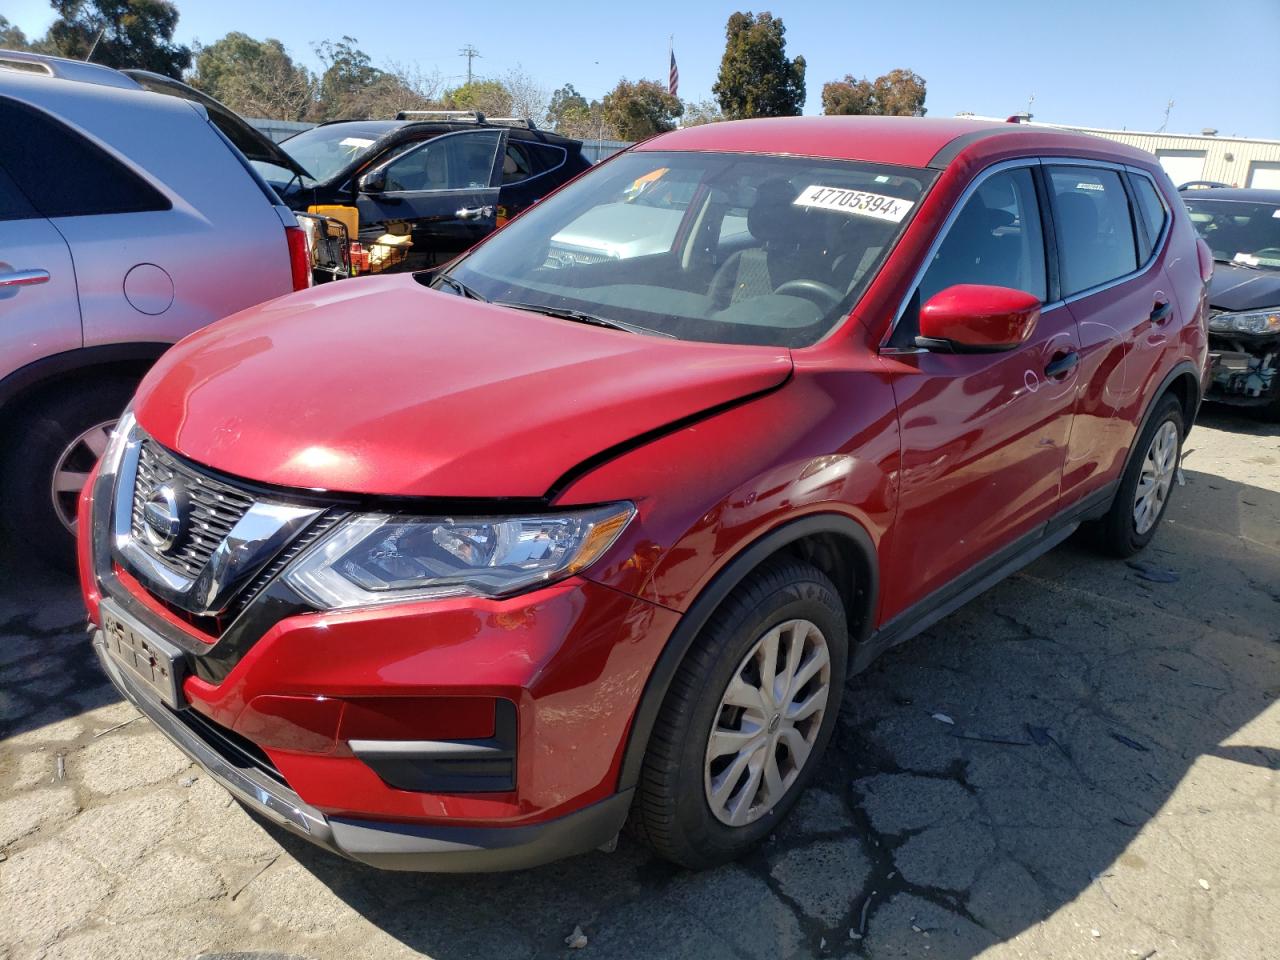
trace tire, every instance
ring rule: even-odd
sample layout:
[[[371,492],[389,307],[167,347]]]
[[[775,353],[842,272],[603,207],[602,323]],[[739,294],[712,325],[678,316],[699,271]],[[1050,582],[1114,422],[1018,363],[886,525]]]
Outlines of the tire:
[[[735,588],[706,623],[674,677],[648,744],[631,816],[633,830],[664,858],[691,869],[702,869],[738,858],[771,834],[813,777],[836,723],[846,672],[848,641],[845,611],[835,588],[822,571],[800,560],[771,559]],[[737,692],[760,680],[759,670],[775,633],[779,659],[786,670],[786,651],[801,650],[793,676],[799,678],[817,663],[816,674],[781,700],[796,714],[823,698],[822,709],[792,724],[784,709],[759,699],[763,711],[723,704],[733,680]],[[747,730],[757,746],[708,760],[714,723],[719,731],[718,745],[742,741]],[[778,776],[770,780],[762,774],[771,753]],[[810,748],[799,764],[795,760],[807,742]],[[828,663],[822,668],[819,649],[825,649]],[[713,810],[712,795],[724,798]],[[740,823],[728,823],[736,811]],[[826,696],[818,696],[825,681]],[[753,758],[743,767],[743,755]]]
[[[113,426],[135,390],[136,380],[115,377],[81,382],[69,382],[45,393],[18,411],[10,424],[11,435],[19,441],[10,447],[0,468],[0,519],[15,550],[32,552],[51,566],[72,573],[75,569],[75,530],[63,520],[73,514],[77,493],[67,485],[75,476],[86,476],[96,462],[95,448],[99,449],[105,436],[102,429]],[[54,476],[61,464],[64,471],[63,491],[54,500]]]
[[[1146,547],[1157,531],[1176,485],[1176,476],[1185,431],[1181,404],[1175,396],[1167,394],[1158,401],[1156,408],[1135,445],[1110,510],[1095,526],[1095,542],[1105,553],[1122,558],[1129,557]],[[1156,482],[1164,486],[1164,493],[1158,504],[1152,504],[1151,513],[1141,523],[1137,515],[1137,505],[1144,474],[1149,474],[1156,467]],[[1174,441],[1173,460],[1166,474],[1161,468],[1160,458],[1153,449],[1157,437],[1169,438],[1171,428]]]

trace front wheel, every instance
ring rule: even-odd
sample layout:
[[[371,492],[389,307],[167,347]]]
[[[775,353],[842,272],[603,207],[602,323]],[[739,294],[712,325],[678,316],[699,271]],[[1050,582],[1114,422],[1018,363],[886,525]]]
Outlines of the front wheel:
[[[661,856],[695,870],[738,858],[772,832],[812,778],[834,728],[842,694],[848,649],[844,608],[832,583],[821,571],[802,561],[787,559],[768,562],[736,588],[706,624],[674,678],[651,737],[632,815],[636,829]]]
[[[1182,406],[1175,396],[1166,395],[1160,402],[1135,445],[1136,454],[1128,464],[1108,514],[1097,523],[1098,545],[1106,552],[1119,557],[1128,557],[1142,549],[1151,541],[1167,508],[1176,479],[1184,431]]]

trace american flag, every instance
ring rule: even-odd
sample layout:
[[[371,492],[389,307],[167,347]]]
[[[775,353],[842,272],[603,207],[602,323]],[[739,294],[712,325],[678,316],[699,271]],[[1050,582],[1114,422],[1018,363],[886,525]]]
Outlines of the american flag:
[[[679,73],[673,49],[670,56],[669,87],[669,94],[673,97],[678,97],[678,91]]]

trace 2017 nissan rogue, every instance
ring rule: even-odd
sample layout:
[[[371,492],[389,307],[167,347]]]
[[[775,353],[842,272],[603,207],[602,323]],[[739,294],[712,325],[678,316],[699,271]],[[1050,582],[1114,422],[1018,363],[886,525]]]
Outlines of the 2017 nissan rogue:
[[[977,121],[823,117],[717,123],[662,135],[613,158],[530,210],[442,272],[355,280],[277,299],[199,331],[168,352],[143,382],[81,505],[82,579],[101,664],[121,691],[244,804],[331,851],[380,867],[452,871],[520,868],[608,844],[627,820],[661,855],[694,868],[729,860],[770,834],[811,778],[831,735],[848,676],[1089,522],[1107,551],[1127,556],[1149,543],[1169,502],[1182,443],[1206,384],[1205,284],[1213,266],[1169,180],[1149,154],[1083,135]],[[607,215],[647,196],[680,203],[661,244],[581,260],[547,257],[556,235],[613,230]]]

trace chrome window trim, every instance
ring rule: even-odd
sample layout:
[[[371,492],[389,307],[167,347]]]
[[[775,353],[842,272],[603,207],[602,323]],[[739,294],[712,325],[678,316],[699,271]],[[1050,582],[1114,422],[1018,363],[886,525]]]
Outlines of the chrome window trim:
[[[1041,313],[1048,312],[1133,279],[1147,272],[1167,245],[1173,222],[1173,212],[1151,174],[1141,168],[1117,162],[1076,157],[1047,157],[1017,158],[992,165],[979,173],[957,200],[927,252],[895,314],[894,319],[880,345],[879,352],[885,355],[899,355],[926,352],[923,348],[894,347],[889,344],[915,292],[963,207],[986,179],[997,173],[1022,167],[1079,166],[1109,169],[1122,175],[1126,173],[1143,176],[1155,186],[1157,195],[1166,212],[1164,227],[1148,258],[1133,271],[1114,279],[1041,305]],[[1130,205],[1131,221],[1135,214],[1126,190],[1126,203]],[[1048,216],[1055,216],[1051,208]]]
[[[535,146],[552,149],[559,150],[561,154],[560,162],[554,166],[538,173],[533,174],[521,180],[508,183],[502,183],[498,185],[499,189],[522,186],[559,170],[567,164],[568,149],[562,146],[535,140],[531,141],[524,141],[517,138],[508,138],[508,144],[517,143],[523,146]]]
[[[879,352],[883,354],[892,351],[898,354],[924,352],[921,348],[893,348],[890,342],[915,292],[962,209],[981,185],[992,176],[1007,170],[1040,166],[1040,159],[1035,157],[1023,157],[999,162],[984,169],[971,181],[954,204],[930,246],[897,309],[892,323],[881,342]]]

